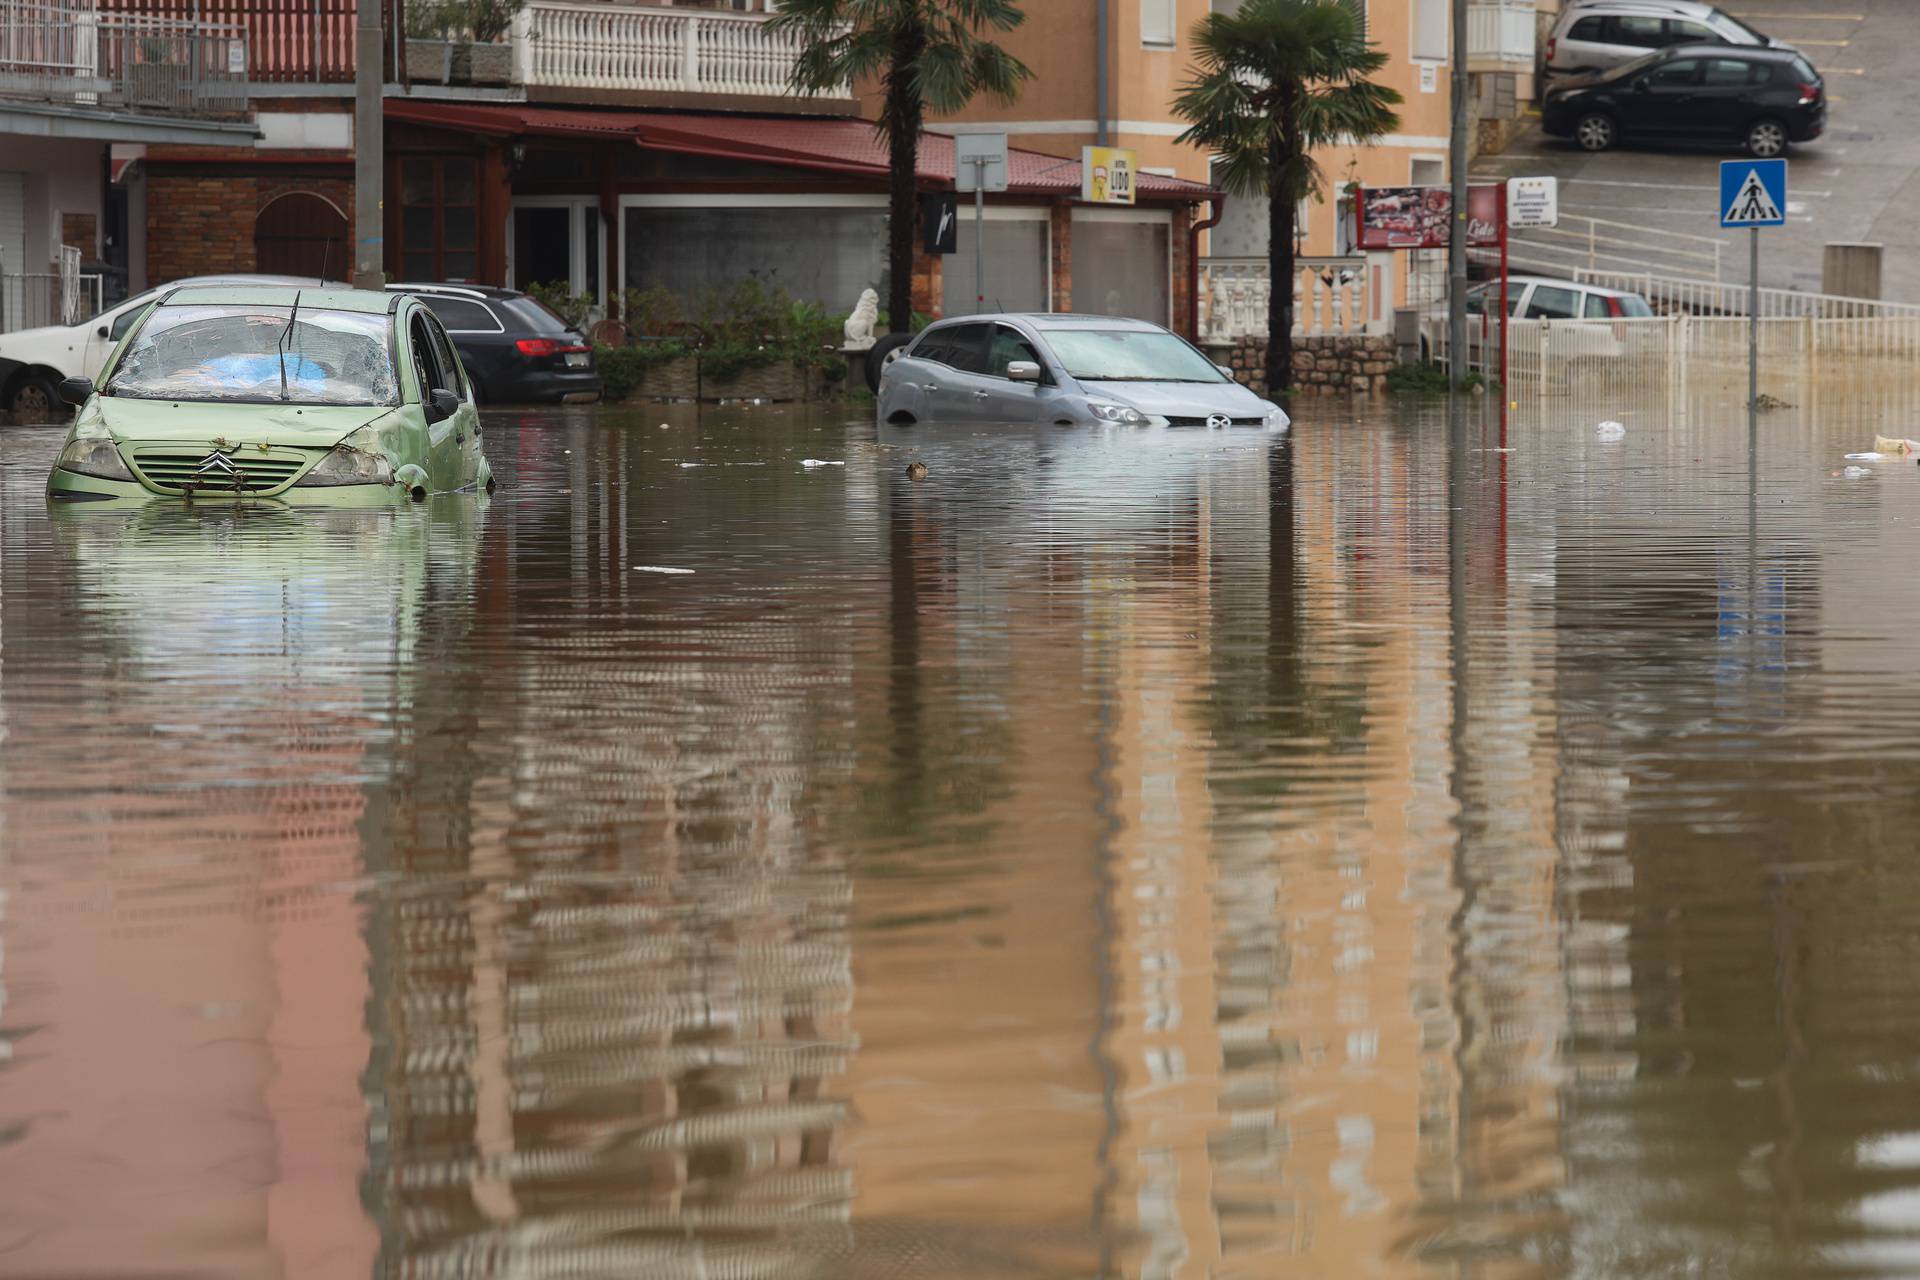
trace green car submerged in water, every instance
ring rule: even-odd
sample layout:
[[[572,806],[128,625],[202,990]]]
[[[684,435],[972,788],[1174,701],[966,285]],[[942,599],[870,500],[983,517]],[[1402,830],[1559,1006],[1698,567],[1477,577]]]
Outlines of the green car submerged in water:
[[[439,320],[413,297],[342,289],[242,286],[178,288],[155,303],[110,356],[98,388],[87,379],[69,379],[60,393],[80,408],[47,484],[50,498],[69,500],[243,498],[337,506],[374,506],[443,491],[493,487],[470,385]]]

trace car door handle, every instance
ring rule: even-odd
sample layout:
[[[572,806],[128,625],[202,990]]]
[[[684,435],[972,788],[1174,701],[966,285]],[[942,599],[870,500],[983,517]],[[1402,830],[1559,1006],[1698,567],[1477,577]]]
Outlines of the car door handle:
[[[922,384],[922,390],[932,393],[940,390],[939,384]]]
[[[990,393],[986,390],[982,389],[980,390],[975,390],[972,394],[977,398],[986,399]]]

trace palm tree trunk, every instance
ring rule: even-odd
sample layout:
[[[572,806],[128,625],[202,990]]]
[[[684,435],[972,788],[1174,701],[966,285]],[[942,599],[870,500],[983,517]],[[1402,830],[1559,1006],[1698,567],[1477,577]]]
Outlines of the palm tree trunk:
[[[1293,373],[1293,284],[1296,266],[1294,236],[1296,212],[1296,201],[1285,191],[1286,149],[1277,137],[1269,145],[1268,211],[1270,288],[1265,376],[1268,394],[1291,390]]]
[[[885,117],[889,141],[889,282],[887,306],[890,333],[911,333],[917,173],[917,152],[924,105],[913,84],[914,71],[926,45],[925,30],[916,22],[908,21],[896,29],[886,85]]]

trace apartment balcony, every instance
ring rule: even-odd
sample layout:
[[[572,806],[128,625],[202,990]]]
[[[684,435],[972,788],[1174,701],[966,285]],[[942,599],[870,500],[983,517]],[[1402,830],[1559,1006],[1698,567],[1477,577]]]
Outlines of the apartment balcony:
[[[513,28],[514,82],[523,87],[529,100],[834,112],[851,111],[855,104],[849,84],[824,93],[796,94],[787,85],[802,46],[795,35],[768,32],[765,15],[692,8],[546,0],[533,0],[517,17]]]
[[[0,106],[8,102],[146,116],[231,117],[245,111],[249,42],[245,25],[107,11],[86,3],[28,3],[0,0]]]
[[[1468,70],[1474,72],[1533,74],[1536,66],[1536,46],[1540,17],[1535,0],[1470,0],[1468,7]]]

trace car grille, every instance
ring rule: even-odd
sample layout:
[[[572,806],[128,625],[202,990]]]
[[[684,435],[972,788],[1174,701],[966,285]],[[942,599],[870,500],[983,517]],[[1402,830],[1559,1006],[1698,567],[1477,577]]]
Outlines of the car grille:
[[[1169,425],[1187,427],[1205,427],[1208,422],[1208,416],[1170,416],[1166,419]],[[1264,426],[1264,417],[1243,417],[1231,418],[1233,426]]]
[[[201,473],[201,468],[212,450],[208,449],[152,448],[135,450],[131,460],[136,471],[151,488],[168,493],[182,493],[190,489],[210,493],[266,493],[284,487],[307,467],[307,454],[284,449],[261,453],[249,447],[225,455],[235,468],[235,475]]]

